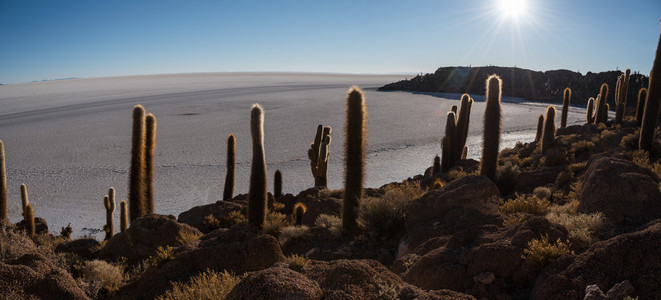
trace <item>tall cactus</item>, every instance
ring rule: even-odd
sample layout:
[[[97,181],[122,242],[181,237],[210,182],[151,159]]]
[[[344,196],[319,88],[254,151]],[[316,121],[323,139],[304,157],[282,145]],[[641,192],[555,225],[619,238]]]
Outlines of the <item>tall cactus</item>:
[[[537,130],[536,133],[535,140],[533,140],[537,143],[540,142],[542,136],[544,123],[544,115],[542,114],[540,114],[538,118]]]
[[[587,124],[593,124],[595,120],[594,111],[594,97],[593,99],[592,97],[588,99],[587,105],[586,116],[586,120]]]
[[[563,96],[563,103],[561,119],[561,128],[566,128],[567,122],[568,109],[570,104],[571,94],[572,90],[568,87],[564,89]]]
[[[457,134],[456,153],[457,159],[461,159],[463,157],[461,155],[466,144],[469,128],[470,119],[470,115],[472,107],[474,100],[467,94],[463,94],[461,98],[460,108],[457,120]]]
[[[127,203],[125,200],[121,200],[120,205],[120,228],[121,232],[123,232],[128,229],[129,222],[128,213]]]
[[[227,141],[227,148],[226,175],[223,196],[223,200],[229,200],[233,198],[234,184],[235,171],[236,161],[236,139],[234,134],[229,134]]]
[[[114,234],[114,220],[113,216],[115,209],[115,189],[111,187],[108,192],[108,196],[104,197],[104,204],[106,211],[106,226],[105,231],[106,233],[105,240],[109,240]]]
[[[275,198],[278,198],[282,196],[282,175],[280,170],[276,170],[274,176],[274,194],[273,194]]]
[[[315,181],[315,186],[327,187],[327,170],[329,154],[329,149],[331,141],[330,135],[333,129],[329,126],[324,127],[321,123],[317,128],[317,132],[315,138],[308,151],[308,157],[310,161],[311,171]]]
[[[636,109],[636,115],[637,125],[640,126],[642,122],[644,110],[647,94],[647,89],[645,88],[640,88],[638,94],[637,104]]]
[[[28,235],[33,238],[34,238],[36,234],[35,217],[34,210],[32,204],[27,204],[26,208],[25,209],[24,219],[26,223]]]
[[[130,219],[133,220],[144,215],[146,210],[144,197],[145,197],[144,189],[145,165],[144,152],[145,146],[145,108],[141,105],[136,105],[133,110],[132,140],[131,163],[129,178],[129,196],[128,194],[130,209]]]
[[[660,36],[651,73],[650,73],[648,90],[643,119],[640,131],[639,144],[639,148],[647,151],[651,153],[653,146],[655,129],[656,129],[660,102],[661,100],[661,78],[657,78],[657,74],[661,74],[661,36]]]
[[[600,92],[598,97],[596,113],[596,118],[595,123],[597,124],[601,123],[605,123],[607,122],[608,114],[607,115],[608,110],[606,107],[607,103],[609,86],[605,83],[603,83],[600,88]]]
[[[248,201],[248,223],[255,227],[261,228],[266,219],[267,197],[267,174],[264,147],[264,131],[263,126],[264,120],[262,107],[258,104],[254,104],[251,108],[251,117],[250,122],[252,141],[252,150],[253,154],[252,158],[250,179]]]
[[[5,157],[4,142],[0,139],[0,227],[8,224],[9,222],[7,210],[7,181],[6,172]]]
[[[30,203],[28,198],[28,194],[27,187],[25,184],[21,184],[20,188],[22,208],[24,218],[26,216],[27,208],[27,207]]]
[[[365,151],[367,140],[366,125],[367,127],[367,112],[363,93],[358,87],[354,86],[347,91],[346,110],[345,137],[345,191],[343,207],[343,232],[349,233],[355,230],[357,225],[356,221],[360,202],[362,197],[364,180],[365,164]]]
[[[552,105],[547,106],[545,121],[543,132],[541,146],[541,150],[543,154],[547,149],[551,147],[555,138],[556,127],[554,118],[555,120],[556,108]]]
[[[145,142],[145,174],[144,178],[145,182],[145,214],[151,214],[155,212],[154,205],[154,199],[155,195],[154,190],[154,156],[156,144],[157,120],[153,114],[149,113],[146,117]]]
[[[458,141],[457,138],[456,115],[454,111],[450,111],[447,115],[446,122],[445,136],[442,141],[442,156],[441,165],[441,172],[445,173],[452,167],[456,164],[457,155],[455,154],[458,149],[457,149],[456,145]]]
[[[480,175],[486,176],[495,182],[496,178],[496,171],[498,163],[498,156],[501,131],[501,95],[502,81],[500,77],[494,74],[489,76],[486,81],[486,101],[484,117],[483,148],[480,170]]]

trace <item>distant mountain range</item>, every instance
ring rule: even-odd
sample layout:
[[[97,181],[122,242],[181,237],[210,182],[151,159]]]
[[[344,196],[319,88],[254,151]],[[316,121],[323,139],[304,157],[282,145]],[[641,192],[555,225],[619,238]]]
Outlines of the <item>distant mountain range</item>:
[[[410,79],[388,84],[378,89],[382,91],[407,91],[457,93],[465,93],[481,95],[485,95],[485,82],[487,77],[492,74],[498,74],[503,80],[503,96],[519,97],[528,100],[547,102],[562,102],[563,89],[569,86],[572,90],[571,104],[586,104],[589,97],[597,97],[602,82],[609,84],[608,101],[610,107],[614,109],[614,95],[618,76],[622,74],[622,71],[610,71],[598,73],[588,72],[585,76],[580,73],[567,70],[554,70],[543,72],[511,67],[485,66],[487,67],[443,67],[430,74],[420,75]],[[648,77],[640,74],[631,74],[627,100],[627,106],[636,106],[638,89],[648,86]]]

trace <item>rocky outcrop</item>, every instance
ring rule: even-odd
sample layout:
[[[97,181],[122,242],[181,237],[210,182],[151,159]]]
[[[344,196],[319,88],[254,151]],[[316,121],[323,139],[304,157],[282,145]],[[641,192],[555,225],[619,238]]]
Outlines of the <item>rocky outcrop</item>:
[[[178,215],[178,222],[187,224],[196,228],[204,233],[208,233],[216,229],[209,226],[209,225],[205,220],[210,214],[221,223],[218,224],[222,228],[228,228],[234,223],[227,219],[227,216],[234,211],[239,211],[243,213],[243,215],[247,215],[247,207],[237,203],[226,201],[217,201],[216,203],[194,207]]]
[[[277,240],[272,235],[259,234],[247,226],[238,225],[228,229],[222,228],[203,236],[198,240],[178,248],[173,259],[163,264],[149,269],[137,280],[123,287],[116,293],[116,297],[122,299],[149,299],[154,298],[167,290],[173,281],[184,281],[193,276],[208,269],[232,272],[236,274],[243,274],[244,272],[262,270],[285,260]]]
[[[641,224],[654,219],[661,218],[661,194],[659,190],[659,180],[655,174],[648,169],[638,166],[630,161],[605,155],[595,155],[590,159],[584,176],[578,211],[584,213],[602,212],[609,220],[617,224]]]
[[[227,300],[236,299],[238,300],[243,299],[266,300],[279,299],[310,299],[308,300],[322,299],[323,293],[318,284],[297,272],[285,267],[274,267],[252,273],[238,283],[234,288],[227,296]]]
[[[159,247],[165,247],[169,246],[176,247],[180,246],[191,240],[193,240],[202,235],[200,231],[190,225],[178,223],[174,216],[166,216],[154,214],[150,214],[140,218],[135,219],[127,230],[114,235],[99,252],[99,258],[106,259],[115,259],[121,257],[125,258],[130,262],[136,262],[147,258],[153,255]]]
[[[53,250],[57,253],[73,253],[85,258],[89,259],[93,258],[96,253],[101,249],[101,244],[93,238],[83,238],[75,240],[69,241],[60,244]]]
[[[44,257],[38,254],[28,254],[14,260],[0,262],[0,298],[7,299],[89,299],[85,294],[78,286],[72,276],[64,270],[56,266],[50,261]]]
[[[635,290],[635,295],[641,299],[657,299],[661,292],[661,238],[661,222],[657,221],[644,230],[621,235],[595,243],[589,249],[572,259],[561,260],[551,265],[540,275],[535,284],[532,295],[533,299],[583,299],[587,285],[597,285],[602,291],[607,290],[627,279]],[[632,291],[624,287],[616,290]],[[622,292],[612,291],[613,294]]]

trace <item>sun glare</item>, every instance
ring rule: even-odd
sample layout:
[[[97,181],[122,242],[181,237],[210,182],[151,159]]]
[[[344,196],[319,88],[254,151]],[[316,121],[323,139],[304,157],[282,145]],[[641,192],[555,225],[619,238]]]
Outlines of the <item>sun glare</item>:
[[[499,4],[499,7],[504,16],[509,17],[517,17],[523,13],[524,13],[526,8],[525,5],[525,0],[498,0]]]

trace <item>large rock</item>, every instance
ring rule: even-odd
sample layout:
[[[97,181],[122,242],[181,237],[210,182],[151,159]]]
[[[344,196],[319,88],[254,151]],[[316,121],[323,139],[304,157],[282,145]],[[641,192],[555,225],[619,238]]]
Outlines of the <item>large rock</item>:
[[[318,198],[305,198],[300,201],[306,205],[307,209],[305,214],[303,216],[302,223],[305,225],[313,225],[318,216],[322,214],[330,215],[339,216],[342,208],[342,200],[332,197],[322,197]]]
[[[96,253],[101,249],[101,244],[93,238],[83,238],[74,240],[61,243],[53,250],[57,253],[73,253],[85,258],[89,259],[93,258]]]
[[[147,258],[151,256],[155,253],[159,246],[164,247],[170,246],[177,247],[182,245],[189,241],[203,235],[198,229],[186,224],[178,223],[174,216],[166,216],[154,214],[150,214],[134,220],[128,229],[113,236],[99,252],[99,257],[103,259],[113,259],[121,257],[125,258],[130,262],[136,262]]]
[[[227,228],[234,224],[226,218],[229,214],[235,211],[239,211],[246,215],[247,215],[247,207],[237,203],[226,201],[217,201],[216,203],[194,207],[178,215],[178,222],[187,224],[196,228],[204,233],[208,233],[216,229],[208,226],[205,222],[205,218],[210,215],[213,215],[220,223],[220,227]]]
[[[580,196],[580,204],[577,210],[581,213],[603,212],[608,219],[618,224],[641,224],[654,219],[661,218],[661,194],[659,190],[659,180],[654,173],[627,160],[606,156],[594,156],[588,163]]]
[[[602,290],[607,290],[627,279],[635,290],[635,295],[642,299],[657,299],[661,293],[661,233],[661,222],[657,221],[646,229],[639,231],[614,237],[608,240],[595,243],[589,249],[572,259],[557,262],[546,269],[544,273],[538,277],[534,287],[532,297],[536,299],[583,299],[586,286],[595,284]]]
[[[543,186],[549,183],[554,183],[558,174],[564,169],[563,165],[558,167],[543,167],[536,169],[531,170],[523,171],[517,176],[516,181],[516,191],[522,193],[531,193],[537,187]]]
[[[239,275],[245,272],[261,270],[270,267],[276,263],[286,261],[284,256],[277,240],[271,235],[258,234],[247,225],[238,225],[228,229],[222,228],[203,236],[197,241],[189,243],[177,249],[174,259],[163,264],[149,269],[137,280],[123,287],[116,293],[116,297],[122,299],[149,299],[154,298],[167,290],[173,281],[185,281],[195,275],[208,269],[220,271],[226,270]]]
[[[317,282],[311,280],[297,272],[285,267],[275,267],[255,272],[250,274],[235,286],[226,299],[252,299],[256,300],[287,299],[322,299],[322,291]]]
[[[72,276],[64,270],[56,266],[50,261],[44,257],[38,254],[27,254],[17,259],[4,262],[0,262],[0,298],[7,299],[89,299],[85,294],[78,286]]]
[[[463,215],[474,212],[483,215],[496,215],[500,199],[498,187],[487,177],[470,175],[452,181],[439,189],[428,192],[420,198],[411,203],[407,211],[406,229],[408,237],[406,241],[410,250],[427,240],[440,234],[436,227],[447,218],[459,218]]]

